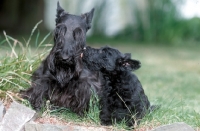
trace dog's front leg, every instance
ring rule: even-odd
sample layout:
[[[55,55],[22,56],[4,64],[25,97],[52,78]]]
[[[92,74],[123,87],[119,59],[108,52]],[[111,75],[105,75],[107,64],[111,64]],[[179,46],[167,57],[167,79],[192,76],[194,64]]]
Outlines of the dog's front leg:
[[[100,109],[101,107],[100,116],[99,115],[101,122],[102,125],[111,125],[112,123],[112,117],[111,119],[112,112],[110,110],[108,104],[107,106],[107,102],[104,102],[107,100],[103,98],[100,100],[100,107],[101,105]]]
[[[40,110],[44,105],[45,102],[47,98],[47,94],[49,83],[49,81],[44,79],[37,79],[36,81],[32,82],[31,88],[28,89],[25,93],[26,97],[29,101],[30,102],[32,107],[36,110]]]

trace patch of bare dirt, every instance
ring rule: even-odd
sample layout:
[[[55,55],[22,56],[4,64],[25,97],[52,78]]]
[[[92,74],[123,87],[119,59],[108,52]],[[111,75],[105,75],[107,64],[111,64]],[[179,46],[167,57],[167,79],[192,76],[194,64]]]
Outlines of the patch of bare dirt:
[[[69,123],[63,120],[61,120],[56,117],[50,116],[52,117],[44,117],[38,118],[35,120],[34,121],[34,122],[42,124],[48,124],[61,125],[68,125]]]

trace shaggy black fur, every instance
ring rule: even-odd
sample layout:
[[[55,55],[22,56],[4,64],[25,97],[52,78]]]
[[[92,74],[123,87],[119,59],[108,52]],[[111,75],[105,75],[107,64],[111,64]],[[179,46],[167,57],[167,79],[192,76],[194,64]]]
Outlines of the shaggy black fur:
[[[84,52],[83,60],[91,70],[100,70],[103,74],[105,84],[103,90],[102,96],[100,98],[100,105],[101,110],[100,115],[101,123],[104,125],[109,125],[115,122],[119,122],[120,121],[125,120],[128,126],[133,126],[137,120],[138,121],[144,117],[150,107],[150,103],[147,97],[144,92],[144,91],[140,82],[135,74],[131,73],[131,71],[140,68],[140,62],[136,60],[131,59],[129,54],[121,54],[118,50],[108,47],[104,47],[100,49],[95,49],[88,46]]]
[[[81,54],[83,51],[84,46],[85,48],[86,34],[87,30],[91,27],[91,23],[93,15],[94,9],[93,9],[88,13],[86,13],[80,16],[72,15],[67,13],[62,9],[58,3],[57,7],[56,24],[56,28],[54,32],[54,45],[50,53],[42,63],[38,69],[33,73],[32,78],[32,83],[30,88],[25,91],[20,91],[23,97],[29,100],[34,109],[39,110],[44,105],[46,100],[50,100],[51,104],[58,106],[69,108],[73,111],[82,116],[84,112],[88,110],[90,98],[93,92],[100,93],[101,87],[101,75],[99,72],[91,71],[86,68],[82,62]]]

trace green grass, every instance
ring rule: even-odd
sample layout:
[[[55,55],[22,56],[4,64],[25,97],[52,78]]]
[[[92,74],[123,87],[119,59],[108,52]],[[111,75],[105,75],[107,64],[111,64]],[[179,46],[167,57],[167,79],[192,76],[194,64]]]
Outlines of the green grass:
[[[31,39],[37,27],[41,22],[39,22],[32,31],[29,38],[23,42],[23,43],[12,37],[6,34],[6,32],[3,32],[4,36],[4,40],[0,41],[0,70],[0,97],[1,99],[5,99],[5,97],[9,95],[11,97],[9,93],[13,92],[17,92],[30,86],[30,77],[33,71],[37,68],[39,64],[45,56],[48,51],[49,53],[49,47],[47,47],[51,44],[46,43],[44,46],[44,43],[47,38],[50,34],[50,33],[45,36],[41,42],[37,42],[38,36],[36,40],[37,45],[38,43],[37,48],[34,49],[30,48]],[[16,94],[15,97],[17,96]]]
[[[135,72],[142,84],[146,94],[151,102],[152,103],[161,105],[160,109],[147,115],[141,122],[137,129],[150,129],[159,125],[168,124],[175,122],[184,122],[190,125],[195,129],[199,129],[200,125],[200,106],[199,102],[200,96],[199,94],[200,90],[200,71],[199,46],[174,46],[154,45],[148,44],[144,45],[128,43],[130,44],[122,44],[119,43],[115,45],[111,44],[114,47],[125,53],[126,52],[132,52],[132,58],[140,60],[142,64],[141,68]],[[20,100],[16,93],[20,90],[28,88],[30,84],[30,77],[32,73],[38,66],[42,59],[48,54],[49,50],[45,45],[49,46],[51,43],[45,42],[49,34],[40,42],[38,41],[39,33],[35,39],[30,40],[36,28],[34,28],[28,40],[26,40],[22,43],[4,33],[5,39],[0,42],[0,99],[6,102],[7,98]],[[84,118],[81,118],[67,109],[63,108],[50,111],[47,106],[43,111],[41,116],[44,115],[56,116],[65,121],[85,125],[93,125],[100,126],[98,114],[99,114],[98,104],[94,104],[98,99],[94,96],[90,104],[90,110]],[[127,129],[123,122],[114,126],[115,129]],[[40,48],[30,48],[29,43],[38,43]],[[95,47],[100,47],[100,44],[90,44]]]

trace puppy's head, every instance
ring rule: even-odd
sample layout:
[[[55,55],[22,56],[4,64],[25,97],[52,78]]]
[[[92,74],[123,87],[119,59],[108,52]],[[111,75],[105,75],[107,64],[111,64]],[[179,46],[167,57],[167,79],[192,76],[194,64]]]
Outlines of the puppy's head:
[[[116,60],[116,66],[115,70],[120,71],[124,71],[126,70],[133,71],[138,69],[142,66],[141,65],[140,61],[132,59],[131,58],[131,54],[129,53],[125,53],[125,54]]]
[[[101,66],[102,70],[111,72],[114,71],[124,71],[128,70],[129,71],[133,71],[138,69],[142,66],[141,65],[140,61],[132,59],[131,60],[131,55],[130,53],[126,53],[124,54],[120,52],[116,49],[108,47],[105,47],[100,50],[101,53],[99,62],[99,66]]]

